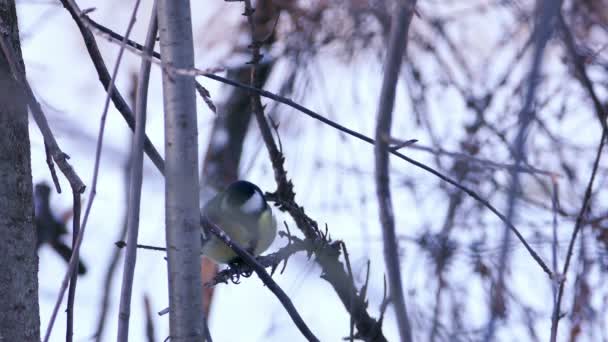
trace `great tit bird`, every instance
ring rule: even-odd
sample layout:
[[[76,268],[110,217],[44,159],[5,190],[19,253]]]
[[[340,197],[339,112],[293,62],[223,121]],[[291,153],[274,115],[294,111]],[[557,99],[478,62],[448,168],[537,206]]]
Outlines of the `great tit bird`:
[[[224,191],[219,193],[204,206],[202,213],[212,222],[218,226],[233,240],[255,257],[261,254],[271,245],[275,238],[277,230],[275,218],[260,188],[254,184],[247,181],[239,180],[229,185]],[[238,261],[238,257],[231,248],[215,236],[207,234],[207,240],[203,240],[202,254],[219,263],[232,263]]]
[[[72,254],[72,249],[61,240],[62,236],[68,233],[65,223],[58,220],[54,215],[50,207],[50,198],[51,188],[46,184],[40,183],[35,185],[34,194],[34,201],[35,221],[37,236],[37,250],[43,243],[47,243],[68,263]],[[78,269],[78,274],[82,275],[86,273],[86,266],[79,260]]]

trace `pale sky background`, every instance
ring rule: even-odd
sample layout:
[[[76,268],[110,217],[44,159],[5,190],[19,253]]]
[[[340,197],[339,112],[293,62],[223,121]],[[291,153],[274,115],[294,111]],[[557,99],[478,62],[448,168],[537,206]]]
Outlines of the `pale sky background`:
[[[377,318],[382,295],[384,266],[373,179],[373,146],[342,137],[338,132],[282,105],[278,110],[288,175],[293,178],[298,201],[321,226],[327,224],[333,238],[344,240],[348,247],[358,288],[363,285],[366,261],[371,258],[369,312]],[[87,186],[83,199],[88,200],[93,170],[96,139],[105,96],[76,26],[66,10],[56,1],[18,1],[18,12],[23,51],[28,77],[62,149],[71,156],[70,161]],[[105,270],[122,224],[125,209],[123,168],[130,148],[130,133],[121,116],[111,104],[107,123],[97,192],[80,255],[90,270],[85,276],[78,279],[74,341],[90,340],[97,323]],[[301,92],[307,95],[302,104],[369,136],[373,135],[375,110],[380,84],[381,65],[372,56],[377,52],[361,52],[351,64],[346,64],[328,51],[323,61],[314,64],[316,74]],[[210,330],[215,341],[304,341],[278,301],[254,275],[238,285],[218,285],[213,310]],[[273,277],[289,295],[312,331],[323,341],[337,341],[348,335],[349,319],[343,306],[326,281],[319,279],[320,267],[300,254],[290,259],[286,273]],[[412,238],[427,228],[440,229],[446,205],[434,191],[438,180],[398,159],[391,159],[392,181],[398,232]],[[201,69],[226,65],[230,46],[238,39],[236,25],[241,20],[242,4],[217,1],[192,1],[197,66]],[[166,265],[161,253],[140,250],[137,260],[130,325],[131,341],[144,341],[143,294],[150,296],[153,312],[168,306]],[[430,327],[435,287],[428,255],[421,255],[411,242],[401,240],[403,281],[409,313],[414,326]],[[139,243],[164,246],[164,183],[151,163],[145,158]],[[446,149],[457,150],[461,129],[465,107],[456,91],[430,87],[427,96],[434,100],[432,121]],[[461,300],[473,303],[467,315],[469,326],[483,327],[487,317],[487,300],[484,287],[477,278],[473,279],[464,243],[476,238],[477,230],[469,236],[456,235],[455,239],[463,244],[449,278],[467,294]],[[540,310],[551,307],[551,287],[549,281],[517,243],[512,252],[512,265],[529,265],[515,268],[517,274],[510,279],[515,289],[527,289],[526,301]],[[66,267],[65,263],[46,245],[40,251],[40,299],[41,329],[45,331]],[[275,190],[269,160],[255,126],[248,135],[242,162],[243,178],[256,182],[265,191]],[[123,35],[133,2],[114,1],[78,1],[81,8],[98,7],[91,17]],[[148,108],[147,134],[162,154],[163,146],[162,96],[159,69],[153,65]],[[411,125],[412,118],[406,85],[400,82],[396,110],[393,136],[405,139],[418,139],[422,145],[431,146],[429,136]],[[480,42],[497,40],[497,30],[509,24],[508,16],[491,12],[482,31],[464,22],[456,36],[464,40],[475,34],[481,56],[491,52],[491,45]],[[42,139],[36,126],[30,121],[33,180],[50,182]],[[131,74],[139,70],[139,59],[127,51],[116,83],[126,98],[131,88]],[[115,281],[104,341],[115,340],[122,260]],[[209,128],[214,114],[198,98],[199,138],[199,156],[206,149]],[[152,1],[142,1],[132,37],[140,43],[144,39]],[[52,194],[52,207],[60,212],[69,208],[72,202],[68,184],[60,174],[64,194]],[[486,215],[482,223],[492,228],[485,231],[489,240],[495,241],[496,257],[503,227],[494,216]],[[112,70],[118,50],[117,46],[96,37],[108,67]],[[527,340],[524,324],[518,324],[508,331],[499,330],[498,338],[502,340]],[[65,303],[57,319],[51,341],[63,341],[65,333]],[[156,339],[161,342],[168,334],[168,316],[155,317]],[[391,340],[397,339],[394,317],[390,308],[384,323],[384,333]],[[200,78],[217,104],[221,103],[223,89],[216,83]],[[488,77],[478,86],[493,84],[494,71],[472,59],[476,71],[486,70]],[[540,340],[548,340],[550,319],[539,321]],[[431,164],[433,156],[410,150],[407,155]],[[594,142],[599,135],[595,126],[579,139]],[[491,198],[492,203],[504,213],[503,195]],[[512,101],[516,107],[521,102],[497,93],[499,104]],[[406,188],[410,179],[416,179],[416,197]],[[535,222],[549,226],[551,216],[534,217]],[[538,248],[544,260],[550,261],[550,247]],[[208,43],[221,34],[229,41],[212,45]],[[504,163],[505,152],[497,151],[492,160]],[[277,238],[270,250],[274,251],[286,243]],[[274,75],[269,90],[276,90],[279,75]],[[564,226],[564,241],[573,226],[569,221]],[[418,63],[429,73],[437,64]],[[580,130],[580,122],[564,127],[573,131]],[[512,312],[516,320],[526,321],[523,313]],[[558,61],[550,60],[545,68],[558,68]],[[211,16],[217,17],[213,27],[205,26]],[[278,220],[287,219],[275,209]],[[513,71],[522,76],[526,69]],[[288,220],[293,233],[296,226]]]

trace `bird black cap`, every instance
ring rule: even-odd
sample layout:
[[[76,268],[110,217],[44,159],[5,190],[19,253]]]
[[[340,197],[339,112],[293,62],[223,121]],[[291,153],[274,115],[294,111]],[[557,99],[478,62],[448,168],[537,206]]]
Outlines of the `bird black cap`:
[[[254,214],[259,213],[266,209],[267,205],[263,193],[259,187],[252,183],[244,180],[239,180],[229,185],[226,189],[224,193],[223,201],[227,207],[236,208],[243,208],[247,214]]]

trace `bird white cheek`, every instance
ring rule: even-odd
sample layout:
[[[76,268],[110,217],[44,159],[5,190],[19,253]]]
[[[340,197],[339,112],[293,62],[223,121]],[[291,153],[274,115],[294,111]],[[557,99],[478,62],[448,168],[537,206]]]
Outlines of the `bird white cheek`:
[[[247,201],[242,204],[240,208],[243,213],[248,214],[254,214],[259,213],[264,209],[264,205],[265,203],[264,199],[259,193],[255,192],[252,197],[250,197]]]

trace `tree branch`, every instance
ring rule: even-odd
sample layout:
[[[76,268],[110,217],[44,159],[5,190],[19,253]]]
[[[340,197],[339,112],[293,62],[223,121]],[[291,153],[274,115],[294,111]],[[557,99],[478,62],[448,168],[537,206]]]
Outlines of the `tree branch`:
[[[416,3],[415,0],[407,0],[398,5],[397,12],[392,22],[383,80],[377,114],[375,149],[375,179],[380,221],[383,234],[384,248],[384,257],[388,275],[390,294],[394,304],[401,341],[408,342],[412,341],[412,330],[407,313],[402,284],[398,251],[399,249],[395,231],[395,225],[389,178],[389,145],[391,133],[392,115],[395,98],[395,91],[402,62],[407,47],[408,33]]]
[[[526,158],[526,151],[525,144],[529,127],[535,117],[534,102],[536,94],[536,89],[539,82],[543,53],[551,34],[561,7],[561,0],[556,1],[539,1],[537,9],[538,13],[533,34],[536,40],[535,46],[527,82],[527,90],[522,109],[519,115],[519,129],[514,141],[513,146],[516,167],[519,167]],[[494,337],[496,318],[502,313],[502,299],[504,295],[504,277],[508,263],[508,253],[511,236],[509,225],[505,226],[500,253],[497,280],[492,286],[490,304],[490,319],[484,340],[491,341]],[[507,202],[507,221],[512,222],[516,212],[517,196],[520,192],[520,173],[510,170],[511,182]]]
[[[573,37],[560,12],[559,17],[559,24],[562,31],[564,41],[576,70],[577,75],[582,87],[586,90],[593,103],[596,115],[602,127],[602,135],[597,150],[591,174],[585,192],[579,213],[578,213],[569,243],[565,261],[561,275],[558,279],[553,279],[554,282],[559,282],[559,287],[552,315],[550,341],[555,342],[557,339],[557,334],[560,317],[561,306],[565,285],[566,277],[572,257],[574,245],[579,232],[585,224],[586,219],[589,209],[594,181],[599,167],[599,163],[606,140],[608,139],[608,127],[606,121],[608,116],[597,95],[581,58],[577,53]]]
[[[140,211],[143,170],[143,162],[147,106],[149,80],[151,64],[149,60],[142,59],[137,83],[135,112],[135,133],[132,140],[132,148],[130,164],[129,196],[128,201],[127,224],[128,240],[127,249],[125,254],[118,320],[117,341],[128,341],[132,291],[136,261]],[[152,8],[152,12],[145,43],[144,54],[149,54],[153,51],[156,40],[158,25],[156,13],[157,6],[155,1]],[[135,22],[135,17],[131,17],[131,21]]]

